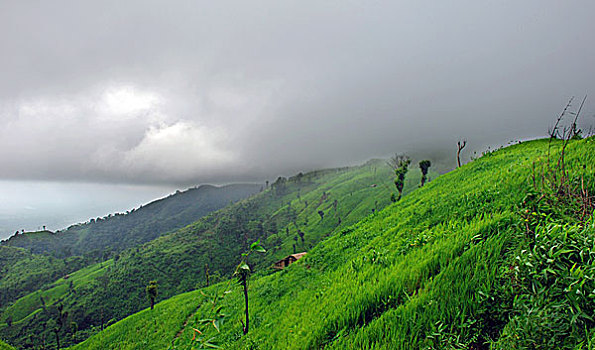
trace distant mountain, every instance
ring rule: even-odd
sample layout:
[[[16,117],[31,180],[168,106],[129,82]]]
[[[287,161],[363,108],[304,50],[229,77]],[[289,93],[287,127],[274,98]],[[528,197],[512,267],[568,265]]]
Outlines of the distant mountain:
[[[185,226],[214,211],[222,208],[231,202],[235,202],[256,193],[261,189],[261,185],[251,184],[235,184],[220,187],[205,185],[199,187],[177,192],[165,198],[155,201],[126,213],[116,213],[102,218],[92,219],[87,223],[72,225],[67,230],[55,232],[45,231],[17,234],[0,243],[0,245],[24,248],[35,254],[48,254],[62,258],[75,255],[93,256],[101,260],[123,250],[149,241],[166,233]]]

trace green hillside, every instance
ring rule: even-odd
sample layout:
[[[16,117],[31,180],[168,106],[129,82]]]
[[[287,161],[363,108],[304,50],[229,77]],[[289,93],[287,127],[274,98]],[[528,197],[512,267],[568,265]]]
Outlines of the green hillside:
[[[106,260],[123,250],[151,240],[161,235],[189,224],[211,212],[258,192],[262,186],[251,184],[238,184],[219,187],[206,185],[180,192],[150,203],[126,214],[110,215],[104,218],[93,219],[88,223],[73,226],[62,232],[41,231],[15,235],[0,244],[0,311],[7,305],[22,296],[35,291],[67,274],[94,263]]]
[[[394,204],[348,227],[341,227],[309,251],[307,256],[284,270],[255,276],[249,285],[251,327],[248,336],[242,336],[243,296],[237,283],[224,282],[201,290],[179,295],[117,323],[79,345],[74,349],[198,349],[202,338],[227,349],[595,349],[595,303],[595,225],[593,221],[595,184],[595,138],[570,143],[566,149],[563,170],[556,165],[563,143],[555,141],[547,167],[548,142],[541,140],[515,145],[487,155],[437,179]],[[219,332],[205,320],[214,319],[218,309],[226,315]]]
[[[55,281],[64,276],[95,262],[95,259],[87,257],[74,256],[61,259],[56,258],[50,255],[33,254],[23,248],[12,247],[8,246],[0,246],[0,314],[3,309],[12,302],[29,293],[38,290],[41,286]]]
[[[99,268],[95,264],[86,269],[101,269],[90,279],[86,272],[80,271],[70,275],[68,280],[60,279],[43,290],[25,296],[6,309],[2,317],[13,315],[13,325],[9,327],[0,325],[0,334],[15,344],[21,344],[30,332],[49,333],[44,327],[51,319],[57,305],[63,305],[71,320],[77,323],[77,333],[66,342],[79,341],[115,320],[119,320],[147,306],[145,287],[151,279],[159,282],[158,301],[206,285],[206,269],[208,265],[210,283],[229,278],[242,252],[249,243],[259,239],[271,250],[256,264],[263,273],[272,274],[270,267],[274,261],[294,252],[309,250],[320,241],[390,203],[390,193],[394,187],[392,171],[383,161],[372,161],[360,167],[323,170],[294,176],[288,179],[280,178],[265,191],[214,213],[182,229],[116,255]],[[419,170],[412,169],[404,193],[409,193],[418,186],[420,175]],[[44,309],[39,296],[49,301]]]
[[[13,235],[1,245],[25,248],[33,253],[49,253],[58,257],[67,257],[73,255],[90,255],[105,256],[149,241],[165,233],[185,226],[214,211],[222,208],[230,203],[247,197],[258,192],[262,186],[255,184],[236,184],[219,187],[204,185],[199,187],[177,192],[165,198],[155,201],[126,213],[118,213],[101,218],[93,219],[86,223],[73,225],[66,230],[59,232],[42,231]]]

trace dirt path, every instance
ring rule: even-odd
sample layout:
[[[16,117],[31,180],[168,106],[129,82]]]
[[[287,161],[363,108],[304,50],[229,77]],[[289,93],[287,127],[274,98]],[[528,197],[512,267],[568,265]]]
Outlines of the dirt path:
[[[175,347],[174,346],[175,341],[182,335],[188,324],[191,318],[193,318],[196,313],[197,313],[201,306],[202,305],[198,305],[194,310],[186,319],[183,324],[181,328],[176,334],[172,340],[171,344],[171,348]]]

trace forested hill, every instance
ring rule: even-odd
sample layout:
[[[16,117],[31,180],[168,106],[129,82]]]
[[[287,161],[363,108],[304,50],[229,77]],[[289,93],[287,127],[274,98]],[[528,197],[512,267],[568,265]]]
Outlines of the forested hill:
[[[25,248],[35,254],[48,254],[62,258],[74,255],[85,255],[95,257],[99,259],[106,258],[120,251],[149,241],[170,231],[183,227],[216,210],[258,192],[263,186],[254,184],[236,184],[219,187],[204,185],[199,187],[177,192],[167,197],[150,203],[125,213],[111,214],[102,218],[92,219],[87,223],[72,225],[66,230],[58,232],[42,231],[14,235],[7,240],[0,243],[1,245]]]
[[[595,342],[595,303],[595,222],[595,138],[570,142],[554,141],[551,148],[547,140],[527,142],[490,153],[433,181],[400,201],[352,226],[336,231],[309,251],[307,256],[282,271],[267,275],[254,276],[249,282],[250,330],[243,336],[244,294],[240,285],[232,281],[177,296],[156,305],[154,310],[146,309],[113,325],[79,345],[74,349],[171,349],[186,350],[218,346],[225,349],[426,349],[592,349]]]
[[[150,280],[156,280],[159,286],[157,299],[161,300],[206,285],[208,280],[211,284],[230,278],[241,254],[252,241],[259,240],[269,249],[261,261],[254,261],[256,267],[263,272],[270,273],[273,262],[295,252],[308,251],[322,240],[388,205],[394,188],[394,172],[382,161],[372,161],[357,167],[322,170],[279,179],[264,191],[209,215],[185,227],[140,246],[123,251],[109,260],[70,274],[67,279],[61,278],[45,288],[22,297],[4,310],[0,320],[11,319],[11,325],[0,323],[0,337],[4,337],[12,344],[39,344],[39,340],[29,340],[28,334],[45,335],[48,344],[53,340],[53,334],[47,325],[52,324],[60,304],[69,314],[68,321],[78,324],[75,335],[67,329],[61,330],[64,345],[81,341],[109,324],[140,310],[147,305],[146,287]],[[412,169],[405,183],[404,195],[419,187],[420,169]]]
[[[111,215],[104,218],[94,219],[87,223],[72,226],[67,230],[55,233],[47,231],[19,234],[0,244],[0,312],[10,303],[22,296],[35,291],[47,283],[53,282],[59,278],[91,264],[108,259],[124,249],[144,243],[166,233],[187,225],[216,210],[260,191],[261,186],[253,184],[237,184],[220,187],[206,185],[173,194],[167,197],[150,203],[126,214]]]

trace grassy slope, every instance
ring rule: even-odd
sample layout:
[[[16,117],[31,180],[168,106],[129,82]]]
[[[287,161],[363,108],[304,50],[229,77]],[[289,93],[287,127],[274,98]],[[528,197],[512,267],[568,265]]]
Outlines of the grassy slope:
[[[380,209],[388,204],[392,185],[392,174],[382,161],[373,161],[360,167],[320,171],[306,174],[299,183],[295,178],[278,194],[275,188],[238,203],[206,217],[191,225],[139,247],[122,253],[104,269],[100,281],[95,278],[78,285],[75,273],[68,281],[56,281],[55,287],[43,292],[37,292],[22,298],[6,311],[6,315],[11,314],[28,322],[19,328],[8,329],[0,324],[0,332],[6,335],[15,344],[22,342],[27,333],[45,323],[38,295],[42,293],[46,299],[57,293],[51,300],[59,300],[74,316],[80,328],[90,333],[89,324],[99,325],[99,315],[103,313],[106,321],[111,318],[120,319],[146,306],[144,287],[151,278],[159,281],[159,298],[163,299],[205,284],[204,267],[208,262],[212,282],[230,275],[244,245],[252,240],[261,239],[267,247],[273,247],[259,263],[260,267],[269,266],[274,261],[293,252],[293,244],[299,251],[308,249],[335,231],[356,222],[376,209]],[[419,181],[419,170],[411,170],[412,175],[406,186],[406,194],[414,189]],[[75,294],[67,287],[70,281],[74,282]],[[31,311],[38,316],[31,319],[24,315]],[[325,211],[324,220],[319,217],[318,210]]]
[[[0,340],[0,350],[14,350],[14,348],[5,343]]]
[[[113,260],[109,260],[105,262],[96,264],[86,267],[68,275],[68,278],[62,277],[44,288],[20,298],[3,312],[0,319],[4,320],[8,317],[11,317],[13,323],[17,324],[32,316],[38,312],[42,312],[41,297],[46,305],[52,305],[66,298],[78,289],[82,288],[105,273],[113,264]]]
[[[536,235],[529,240],[522,214],[525,209],[524,199],[531,188],[531,168],[534,161],[542,161],[547,149],[547,141],[534,141],[495,152],[439,178],[384,210],[340,231],[316,246],[304,259],[281,272],[252,279],[250,286],[251,330],[247,337],[241,337],[242,295],[236,285],[220,305],[228,316],[218,335],[212,327],[201,325],[200,320],[211,317],[213,312],[205,296],[198,291],[177,296],[158,305],[159,319],[167,320],[166,324],[149,324],[154,315],[146,311],[134,315],[80,344],[80,349],[164,349],[174,343],[176,349],[189,349],[198,344],[191,341],[194,327],[199,328],[225,348],[296,349],[410,349],[415,348],[434,349],[481,349],[534,348],[538,342],[556,341],[557,346],[572,349],[593,348],[593,343],[567,342],[563,339],[587,339],[593,336],[593,323],[575,306],[563,304],[570,298],[566,292],[546,299],[543,305],[539,303],[540,294],[522,286],[533,286],[544,275],[550,274],[550,282],[541,293],[546,294],[559,283],[575,295],[587,295],[590,291],[573,293],[576,286],[595,287],[589,273],[580,274],[575,271],[595,271],[593,240],[595,229],[592,223],[584,227],[569,224],[553,230],[536,227]],[[571,174],[586,173],[587,184],[592,190],[595,159],[595,139],[571,143],[567,151],[568,167]],[[559,258],[561,266],[525,271],[527,266],[537,266],[535,260],[540,248],[550,257],[591,251],[577,261]],[[573,311],[560,316],[563,325],[575,322],[579,331],[531,330],[542,319],[546,320],[544,327],[552,327],[549,317],[560,309],[559,304]],[[566,250],[552,241],[568,242],[576,232],[581,232],[586,245],[572,245]],[[192,316],[180,336],[176,337],[178,329],[197,306],[199,311]],[[204,289],[207,295],[226,288],[221,284]],[[542,335],[524,346],[517,345],[526,340],[532,334]],[[581,304],[587,314],[593,312],[592,302]],[[546,212],[534,214],[550,220],[552,216]],[[571,284],[567,277],[571,275],[578,279]],[[553,264],[548,257],[542,264]],[[529,300],[525,311],[522,300]]]

